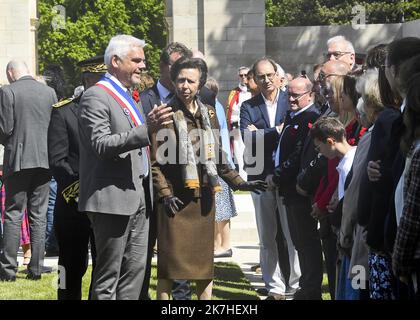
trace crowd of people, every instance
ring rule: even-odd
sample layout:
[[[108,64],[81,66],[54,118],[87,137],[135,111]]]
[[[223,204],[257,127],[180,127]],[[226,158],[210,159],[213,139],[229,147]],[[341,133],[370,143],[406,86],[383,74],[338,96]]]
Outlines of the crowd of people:
[[[254,205],[260,252],[259,266],[268,300],[320,300],[324,266],[327,272],[330,298],[340,300],[394,299],[419,299],[420,259],[419,132],[420,38],[402,38],[370,48],[362,64],[356,64],[354,45],[343,36],[335,36],[326,43],[325,61],[314,64],[312,79],[306,71],[296,75],[285,72],[279,63],[268,57],[260,57],[250,66],[238,67],[238,87],[232,90],[224,107],[218,97],[219,88],[216,80],[207,76],[208,70],[203,54],[176,42],[169,43],[162,51],[159,64],[160,74],[155,82],[146,77],[145,41],[126,35],[112,37],[103,55],[79,62],[83,87],[69,99],[34,78],[23,61],[13,60],[5,68],[10,84],[0,88],[0,142],[4,147],[2,195],[4,199],[0,269],[0,281],[16,281],[17,253],[23,237],[31,248],[27,279],[41,280],[45,247],[45,234],[51,182],[56,180],[56,198],[54,202],[54,230],[58,246],[60,278],[57,299],[81,299],[81,282],[87,269],[90,249],[93,264],[89,298],[94,300],[123,299],[150,299],[149,291],[152,257],[157,253],[157,299],[191,299],[191,281],[195,281],[198,299],[211,299],[214,273],[213,258],[233,256],[229,235],[231,218],[237,215],[232,190],[250,191]]]

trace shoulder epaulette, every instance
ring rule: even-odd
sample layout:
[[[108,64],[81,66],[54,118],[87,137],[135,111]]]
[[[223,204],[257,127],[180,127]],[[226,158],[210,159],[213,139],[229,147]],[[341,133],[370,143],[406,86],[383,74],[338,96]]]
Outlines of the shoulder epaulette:
[[[68,104],[74,100],[74,98],[72,97],[70,98],[68,98],[60,101],[54,104],[53,105],[54,108],[58,108]]]

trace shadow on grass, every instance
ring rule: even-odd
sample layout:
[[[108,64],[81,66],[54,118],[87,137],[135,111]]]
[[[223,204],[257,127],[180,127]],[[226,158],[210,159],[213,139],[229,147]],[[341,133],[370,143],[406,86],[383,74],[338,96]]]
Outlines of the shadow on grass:
[[[215,300],[259,300],[258,296],[237,264],[225,262],[215,263],[213,292],[212,299]],[[156,265],[153,263],[152,270],[152,274],[149,293],[152,299],[156,299],[156,286],[157,282],[156,273]],[[198,299],[195,293],[195,282],[191,281],[191,289],[193,293],[192,297],[193,301]]]

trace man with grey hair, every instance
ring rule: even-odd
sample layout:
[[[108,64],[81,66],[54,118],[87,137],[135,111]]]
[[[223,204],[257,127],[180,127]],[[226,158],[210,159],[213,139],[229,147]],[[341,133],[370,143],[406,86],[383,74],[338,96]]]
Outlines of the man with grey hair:
[[[288,79],[284,70],[277,62],[276,65],[277,67],[276,76],[274,80],[274,85],[278,88],[284,92],[287,92]]]
[[[20,60],[12,60],[7,64],[6,73],[10,84],[0,88],[0,143],[5,145],[3,178],[6,192],[6,200],[4,218],[3,251],[0,257],[0,280],[5,281],[15,281],[17,269],[17,254],[19,247],[21,225],[25,209],[27,209],[30,223],[32,257],[28,266],[27,279],[36,280],[41,279],[44,255],[46,222],[46,216],[48,201],[50,176],[48,159],[47,140],[48,127],[53,103],[57,103],[57,98],[53,89],[35,80],[31,75],[25,62]]]
[[[327,47],[326,60],[338,60],[342,61],[346,63],[350,66],[350,69],[353,69],[355,65],[355,51],[353,46],[351,42],[347,40],[344,36],[341,35],[330,38],[327,42]]]
[[[150,144],[148,130],[157,130],[161,124],[170,123],[171,108],[164,106],[154,107],[146,117],[131,96],[130,89],[141,81],[141,74],[145,66],[144,41],[127,35],[118,35],[111,39],[105,52],[105,61],[108,71],[98,83],[87,90],[81,99],[79,112],[80,154],[80,178],[79,211],[86,212],[91,222],[96,244],[97,258],[92,280],[92,300],[119,300],[123,299],[138,300],[144,279],[148,242],[149,218],[146,213],[152,211],[153,188],[150,169],[149,148]]]

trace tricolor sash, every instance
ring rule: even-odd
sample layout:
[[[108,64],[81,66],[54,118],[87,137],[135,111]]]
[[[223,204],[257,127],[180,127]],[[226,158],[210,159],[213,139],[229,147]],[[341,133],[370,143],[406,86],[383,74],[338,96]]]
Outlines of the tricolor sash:
[[[130,116],[135,126],[143,125],[145,123],[142,116],[133,99],[128,93],[110,78],[104,76],[100,81],[96,83],[96,86],[99,86],[112,96],[122,109],[125,115]],[[144,158],[143,161],[145,176],[147,176],[149,171],[148,165],[150,157],[150,151],[148,145],[142,154]]]
[[[96,85],[102,88],[114,98],[121,107],[126,115],[129,115],[132,120],[136,126],[141,125],[145,123],[141,114],[136,105],[134,101],[126,91],[125,91],[111,79],[107,77],[103,77]]]

